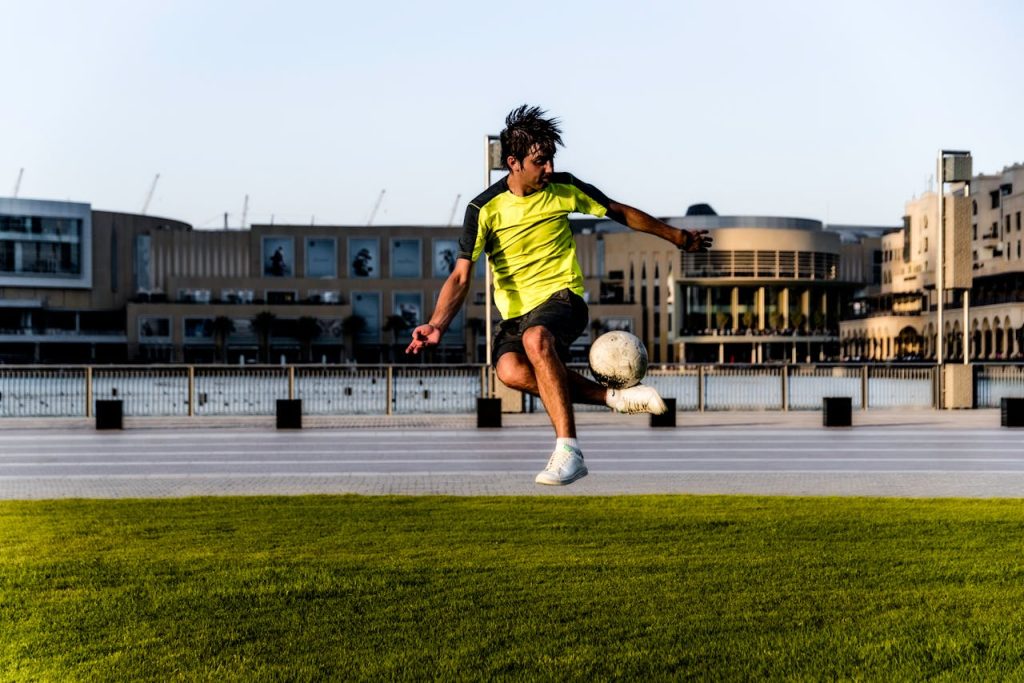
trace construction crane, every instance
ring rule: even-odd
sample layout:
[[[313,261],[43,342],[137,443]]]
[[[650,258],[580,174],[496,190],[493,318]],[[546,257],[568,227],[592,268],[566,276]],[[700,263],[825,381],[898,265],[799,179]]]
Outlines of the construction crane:
[[[382,189],[379,194],[375,204],[368,219],[367,226],[371,226],[376,215],[380,207],[386,191],[386,189]]]
[[[452,227],[453,225],[457,209],[462,195],[458,193],[453,204],[448,222],[448,227]]]
[[[246,223],[249,204],[249,195],[245,194],[241,222],[241,229],[244,230]]]
[[[155,191],[160,175],[158,172],[155,176],[145,200],[141,211],[141,215],[146,215],[147,212]]]
[[[19,171],[12,195],[13,198],[17,198],[19,193],[21,183],[24,171],[24,168],[20,168]]]

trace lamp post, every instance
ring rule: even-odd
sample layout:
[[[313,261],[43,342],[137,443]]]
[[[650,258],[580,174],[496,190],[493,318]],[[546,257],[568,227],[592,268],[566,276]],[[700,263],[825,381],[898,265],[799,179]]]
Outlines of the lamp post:
[[[937,247],[938,251],[936,276],[937,308],[936,360],[939,370],[939,396],[944,396],[943,392],[945,353],[944,320],[944,302],[946,285],[945,272],[945,240],[946,236],[945,213],[945,184],[955,182],[969,182],[972,174],[972,159],[969,151],[940,150],[937,159],[937,174],[938,230]],[[967,309],[969,298],[965,289],[964,300],[964,326],[962,343],[965,365],[969,363],[969,348],[967,334]],[[940,398],[940,407],[945,405],[945,401]]]
[[[938,238],[937,243],[938,251],[936,285],[938,296],[937,319],[937,361],[941,366],[944,362],[944,321],[945,263],[945,184],[952,182],[969,182],[972,171],[972,159],[969,151],[940,150],[937,162],[938,194]],[[964,351],[966,361],[967,351],[966,347]]]
[[[485,353],[488,381],[488,395],[493,397],[495,392],[494,382],[490,375],[492,363],[492,350],[491,346],[492,326],[491,314],[492,302],[492,285],[491,280],[492,276],[486,251],[484,251],[485,277]],[[491,186],[491,173],[496,170],[500,170],[504,168],[501,152],[500,137],[488,134],[485,139],[485,189]]]

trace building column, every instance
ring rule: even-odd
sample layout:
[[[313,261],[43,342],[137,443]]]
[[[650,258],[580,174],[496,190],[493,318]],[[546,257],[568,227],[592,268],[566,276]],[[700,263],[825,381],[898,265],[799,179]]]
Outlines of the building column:
[[[790,295],[790,290],[789,286],[785,286],[780,293],[780,306],[782,314],[782,328],[789,328],[789,317]]]
[[[758,325],[757,329],[763,331],[765,328],[765,316],[766,290],[764,286],[758,288],[756,297],[757,311]]]
[[[732,320],[732,328],[735,329],[739,327],[740,318],[739,307],[739,287],[733,286],[730,292],[730,313]]]
[[[724,364],[724,345],[725,344],[721,343],[718,345],[719,355],[719,364]]]
[[[705,329],[710,330],[715,329],[714,320],[714,314],[712,308],[712,288],[709,286],[704,288],[706,293],[705,300],[706,322]]]

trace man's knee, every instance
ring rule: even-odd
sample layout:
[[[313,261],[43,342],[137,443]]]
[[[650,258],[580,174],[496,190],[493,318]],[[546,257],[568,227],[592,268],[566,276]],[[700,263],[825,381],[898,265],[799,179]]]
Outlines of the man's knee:
[[[529,386],[530,369],[526,362],[518,359],[514,353],[506,353],[501,356],[495,368],[495,372],[499,380],[507,386],[514,389],[523,390]]]
[[[556,354],[556,340],[553,334],[546,328],[542,326],[536,326],[528,328],[523,334],[522,339],[523,345],[526,352],[529,357],[536,357],[540,355],[551,354]]]

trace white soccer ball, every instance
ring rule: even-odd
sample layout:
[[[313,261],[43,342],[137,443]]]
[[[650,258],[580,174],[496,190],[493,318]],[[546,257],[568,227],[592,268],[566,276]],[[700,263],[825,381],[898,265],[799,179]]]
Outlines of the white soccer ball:
[[[596,382],[613,389],[627,388],[638,384],[646,375],[648,364],[648,355],[643,343],[637,336],[625,331],[612,331],[599,336],[591,346],[589,354],[589,366]]]

